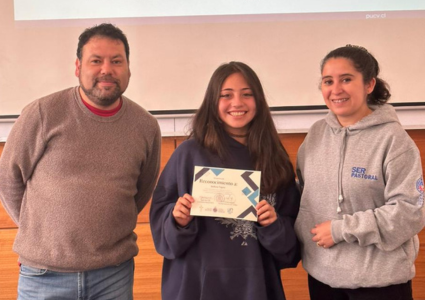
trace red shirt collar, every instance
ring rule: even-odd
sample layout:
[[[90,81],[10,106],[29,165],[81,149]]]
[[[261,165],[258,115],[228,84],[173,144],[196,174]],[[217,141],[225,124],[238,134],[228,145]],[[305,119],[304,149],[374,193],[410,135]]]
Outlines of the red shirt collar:
[[[90,111],[99,116],[106,117],[114,116],[120,109],[121,109],[123,101],[121,96],[119,100],[120,101],[118,106],[116,108],[109,110],[105,110],[97,108],[91,105],[85,101],[84,100],[81,96],[81,93],[80,95],[81,99],[84,104]]]

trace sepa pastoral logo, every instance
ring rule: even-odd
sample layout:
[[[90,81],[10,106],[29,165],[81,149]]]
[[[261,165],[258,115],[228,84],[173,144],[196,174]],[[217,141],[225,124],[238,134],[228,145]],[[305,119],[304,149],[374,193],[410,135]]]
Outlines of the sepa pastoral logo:
[[[418,204],[419,206],[423,206],[424,202],[424,182],[422,177],[421,177],[417,180],[416,185],[416,187],[418,191],[420,194],[418,200]]]

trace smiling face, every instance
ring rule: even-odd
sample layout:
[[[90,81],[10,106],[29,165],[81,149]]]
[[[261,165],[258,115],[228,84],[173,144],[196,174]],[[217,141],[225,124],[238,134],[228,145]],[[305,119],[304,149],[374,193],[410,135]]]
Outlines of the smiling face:
[[[229,75],[223,83],[218,104],[218,110],[219,116],[224,125],[224,129],[231,135],[237,135],[242,136],[247,134],[250,122],[252,121],[256,114],[256,103],[251,89],[243,75],[240,73],[234,73]]]
[[[81,94],[84,100],[93,106],[100,109],[112,109],[119,105],[119,99],[128,86],[130,75],[129,65],[126,57],[124,45],[120,40],[115,40],[104,37],[94,36],[83,46],[81,61],[77,58],[75,75],[79,78]]]
[[[375,78],[365,84],[361,73],[356,70],[351,60],[344,58],[330,58],[323,66],[321,86],[322,95],[328,108],[336,115],[340,124],[345,127],[356,123],[366,116],[371,113],[371,109],[367,106],[367,97],[373,90],[376,82]]]

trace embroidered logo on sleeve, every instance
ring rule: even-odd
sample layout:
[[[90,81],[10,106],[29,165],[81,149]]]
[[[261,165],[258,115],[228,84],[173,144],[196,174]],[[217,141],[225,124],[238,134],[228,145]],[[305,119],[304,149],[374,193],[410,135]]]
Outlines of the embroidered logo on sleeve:
[[[418,205],[422,207],[424,203],[424,182],[422,176],[417,180],[416,184],[416,188],[420,194],[418,200]]]
[[[351,177],[358,178],[362,179],[371,180],[377,181],[378,179],[377,175],[367,174],[366,172],[366,168],[358,167],[353,167],[352,170]]]

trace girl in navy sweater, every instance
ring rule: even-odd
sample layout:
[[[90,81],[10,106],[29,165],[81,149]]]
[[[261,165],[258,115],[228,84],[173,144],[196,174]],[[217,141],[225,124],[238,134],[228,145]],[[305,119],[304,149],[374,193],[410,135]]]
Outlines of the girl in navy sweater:
[[[213,73],[201,106],[193,118],[191,137],[176,149],[163,171],[154,194],[150,214],[151,227],[156,249],[164,258],[162,281],[162,298],[166,300],[266,300],[285,300],[280,274],[282,268],[295,267],[299,260],[299,248],[294,229],[294,222],[298,212],[300,196],[296,187],[293,167],[276,131],[259,78],[249,66],[240,62],[231,62],[222,65]],[[256,207],[258,222],[235,219],[191,216],[190,211],[194,200],[191,196],[194,166],[203,166],[261,171],[261,192],[260,201]]]

